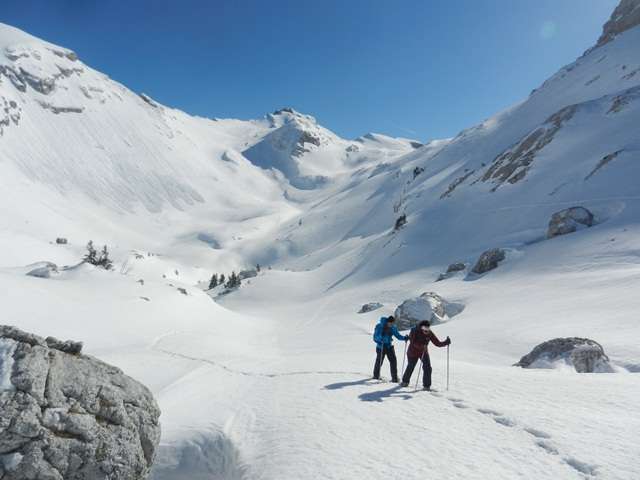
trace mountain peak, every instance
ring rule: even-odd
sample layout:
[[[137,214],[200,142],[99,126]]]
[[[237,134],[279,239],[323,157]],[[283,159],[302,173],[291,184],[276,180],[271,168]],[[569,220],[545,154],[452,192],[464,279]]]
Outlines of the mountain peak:
[[[636,26],[640,25],[640,0],[622,0],[613,12],[610,18],[603,27],[603,32],[595,47],[599,47],[611,41],[618,35]]]

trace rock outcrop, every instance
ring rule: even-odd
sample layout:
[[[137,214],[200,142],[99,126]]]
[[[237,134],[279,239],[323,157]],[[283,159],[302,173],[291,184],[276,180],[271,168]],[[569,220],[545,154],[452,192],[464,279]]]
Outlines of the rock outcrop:
[[[449,302],[434,292],[425,292],[418,297],[405,300],[402,304],[397,307],[394,313],[396,320],[398,329],[403,330],[413,327],[421,321],[426,320],[430,321],[432,325],[445,322],[463,310],[463,306],[459,304]]]
[[[126,375],[119,369],[81,353],[82,343],[40,337],[9,326],[0,326],[0,480],[141,480],[148,476],[160,438],[159,409],[152,395],[146,387]]]
[[[562,235],[575,232],[580,229],[590,227],[594,224],[594,215],[588,209],[578,206],[562,210],[553,214],[549,223],[547,234],[547,238],[551,238]]]
[[[246,269],[248,270],[243,270],[239,272],[238,277],[242,280],[257,277],[258,273],[259,272],[255,269]]]
[[[441,281],[449,278],[453,276],[457,273],[463,271],[467,268],[466,264],[462,262],[457,262],[449,265],[446,272],[440,274],[436,280],[437,281]]]
[[[595,47],[599,47],[611,41],[618,35],[640,24],[640,0],[622,0],[612,14],[610,19],[606,22],[603,28],[603,32],[598,41]]]
[[[371,302],[363,305],[357,313],[362,314],[362,313],[366,313],[382,308],[382,304],[378,302]]]
[[[498,248],[494,248],[483,252],[477,261],[472,270],[473,273],[478,274],[483,274],[492,270],[498,267],[499,263],[506,259],[506,250]]]
[[[536,346],[530,353],[524,356],[514,365],[526,368],[553,368],[560,363],[573,366],[578,373],[609,372],[614,371],[601,345],[593,340],[585,338],[570,337],[552,339]]]

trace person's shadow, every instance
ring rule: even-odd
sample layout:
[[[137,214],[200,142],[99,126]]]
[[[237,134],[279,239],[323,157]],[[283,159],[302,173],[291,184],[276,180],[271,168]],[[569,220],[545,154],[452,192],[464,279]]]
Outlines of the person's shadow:
[[[367,378],[359,380],[348,382],[342,382],[325,385],[324,388],[328,390],[336,390],[352,386],[367,385],[371,384],[374,380]]]
[[[411,399],[413,392],[409,391],[400,391],[401,387],[397,385],[389,389],[371,392],[367,392],[360,394],[358,398],[362,401],[371,402],[381,402],[389,398],[397,398],[405,400]]]

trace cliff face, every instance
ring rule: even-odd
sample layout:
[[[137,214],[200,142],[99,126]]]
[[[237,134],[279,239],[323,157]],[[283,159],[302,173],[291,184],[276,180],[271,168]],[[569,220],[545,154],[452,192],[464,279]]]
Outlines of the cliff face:
[[[623,32],[640,24],[640,0],[621,0],[620,4],[616,7],[611,17],[604,25],[602,34],[598,40],[596,47],[599,47],[609,42]]]

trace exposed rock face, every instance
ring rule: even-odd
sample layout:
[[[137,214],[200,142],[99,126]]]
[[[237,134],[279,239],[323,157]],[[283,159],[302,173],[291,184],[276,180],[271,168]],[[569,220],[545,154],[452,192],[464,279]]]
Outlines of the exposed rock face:
[[[524,356],[514,365],[526,368],[553,368],[555,364],[562,363],[573,366],[577,372],[582,373],[605,372],[612,372],[613,370],[608,358],[600,344],[591,339],[572,337],[567,338],[558,338],[550,340],[538,345],[528,354]]]
[[[478,274],[482,274],[490,271],[498,267],[499,263],[506,259],[506,250],[498,248],[494,248],[489,250],[482,253],[472,270],[472,272]]]
[[[577,105],[571,105],[560,110],[548,118],[544,124],[529,134],[516,145],[497,156],[490,167],[482,177],[482,181],[492,181],[497,184],[492,188],[493,192],[505,182],[515,184],[526,176],[537,154],[546,146],[551,143],[564,124],[573,117],[577,109]]]
[[[464,306],[454,303],[450,303],[434,292],[425,292],[418,297],[406,300],[395,309],[394,316],[396,319],[398,329],[403,330],[413,327],[421,321],[426,320],[430,321],[432,325],[445,322],[462,311]]]
[[[590,227],[594,224],[594,215],[586,208],[578,206],[579,207],[573,207],[554,213],[549,223],[547,234],[547,238],[552,238],[557,236],[575,232],[580,229]]]
[[[603,28],[603,32],[596,45],[597,48],[613,40],[616,36],[633,27],[640,25],[640,0],[622,0],[612,14],[611,18],[606,22]]]
[[[81,355],[82,343],[58,340],[52,337],[46,339],[8,326],[0,326],[0,480],[113,480],[137,480],[147,478],[160,437],[159,410],[149,390],[116,368],[89,356]]]
[[[367,313],[378,309],[384,306],[380,303],[376,302],[371,302],[363,305],[357,313],[361,314],[363,313]]]
[[[449,265],[445,273],[440,274],[436,281],[441,281],[447,279],[451,277],[457,273],[463,271],[467,268],[466,264],[462,262],[457,262]]]
[[[4,96],[0,96],[0,138],[3,134],[5,128],[14,125],[18,125],[20,121],[22,109],[15,100],[5,98]],[[2,75],[1,65],[0,67],[0,75]]]

